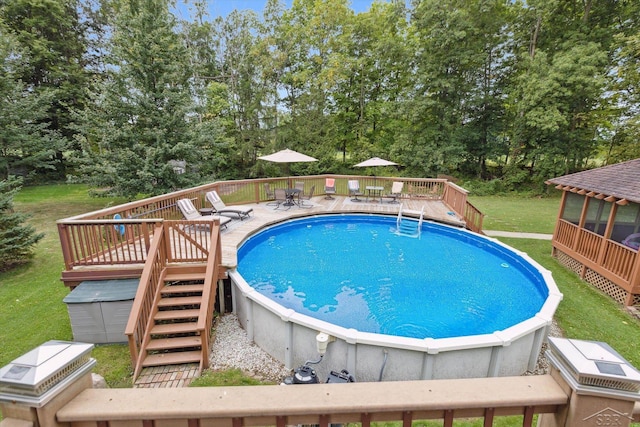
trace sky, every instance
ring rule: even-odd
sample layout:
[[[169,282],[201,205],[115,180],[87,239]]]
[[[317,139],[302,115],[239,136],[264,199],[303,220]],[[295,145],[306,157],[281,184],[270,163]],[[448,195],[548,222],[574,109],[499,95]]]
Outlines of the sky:
[[[209,0],[209,12],[212,18],[219,16],[226,16],[235,9],[242,10],[250,9],[255,11],[260,14],[268,0]],[[374,0],[351,0],[350,3],[353,10],[357,13],[367,11]],[[287,8],[291,7],[292,1],[294,0],[284,0]],[[178,3],[182,4],[183,0],[179,0]],[[184,9],[180,5],[178,9]]]

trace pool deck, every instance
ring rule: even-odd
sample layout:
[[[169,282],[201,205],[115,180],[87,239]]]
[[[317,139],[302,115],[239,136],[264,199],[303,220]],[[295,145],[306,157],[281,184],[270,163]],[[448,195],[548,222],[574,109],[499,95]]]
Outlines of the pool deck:
[[[367,201],[366,197],[359,197],[360,201],[352,201],[351,197],[338,196],[328,199],[323,196],[317,196],[308,201],[304,201],[304,208],[294,205],[288,209],[282,206],[278,209],[266,203],[241,205],[248,208],[253,208],[253,212],[250,218],[243,221],[234,219],[221,234],[222,252],[222,264],[225,268],[234,269],[237,265],[237,248],[250,236],[265,227],[292,218],[297,218],[316,214],[341,213],[372,213],[392,215],[397,215],[401,206],[406,216],[419,216],[420,211],[424,208],[424,219],[464,228],[464,220],[454,213],[440,200],[428,199],[403,199],[398,203],[389,203],[385,200],[381,201]]]

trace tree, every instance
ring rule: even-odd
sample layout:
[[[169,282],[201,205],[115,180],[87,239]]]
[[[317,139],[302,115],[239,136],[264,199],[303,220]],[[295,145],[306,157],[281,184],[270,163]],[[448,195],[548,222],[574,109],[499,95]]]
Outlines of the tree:
[[[108,74],[92,95],[90,108],[80,113],[82,120],[80,140],[83,146],[83,156],[78,159],[82,175],[76,178],[88,181],[95,186],[108,187],[112,193],[130,197],[161,194],[198,183],[202,180],[201,167],[215,158],[216,127],[201,121],[191,94],[190,57],[185,43],[175,31],[176,21],[169,12],[167,0],[136,0],[116,3],[112,37],[107,60]]]
[[[15,266],[26,262],[33,257],[33,247],[44,237],[44,233],[36,233],[35,228],[25,223],[28,218],[25,214],[14,212],[13,207],[13,199],[16,193],[21,189],[22,178],[9,177],[9,179],[0,181],[0,271],[5,271]]]
[[[57,154],[63,150],[66,144],[56,131],[51,130],[48,118],[48,107],[55,95],[49,90],[32,91],[19,78],[19,71],[26,54],[18,45],[14,37],[0,23],[0,179],[8,179],[9,176],[18,174],[30,178],[37,174],[44,174],[55,169],[58,164]]]
[[[85,99],[85,89],[89,82],[90,74],[86,67],[90,61],[88,53],[88,28],[94,24],[92,17],[88,15],[82,16],[83,5],[80,0],[13,0],[0,2],[0,20],[4,23],[3,36],[10,36],[21,50],[20,63],[13,71],[13,76],[16,82],[29,92],[32,98],[42,97],[43,102],[37,110],[38,116],[32,119],[39,122],[69,142],[75,132],[70,111],[74,108],[81,108]],[[32,152],[14,153],[24,169],[52,179],[65,179],[66,160],[64,154],[68,144],[56,144],[45,148],[42,153]],[[51,157],[55,160],[48,163],[56,169],[43,170],[37,165],[33,165],[29,159]],[[92,9],[87,3],[86,11]]]

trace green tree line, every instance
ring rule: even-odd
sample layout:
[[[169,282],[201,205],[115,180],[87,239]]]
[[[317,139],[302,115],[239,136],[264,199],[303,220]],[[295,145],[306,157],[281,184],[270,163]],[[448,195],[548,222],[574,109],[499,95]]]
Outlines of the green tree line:
[[[368,11],[355,14],[347,0],[293,0],[289,8],[280,0],[265,0],[264,12],[235,11],[225,17],[208,17],[206,0],[0,0],[0,180],[19,174],[31,182],[65,179],[88,182],[94,187],[129,197],[158,194],[213,180],[277,175],[280,169],[256,157],[287,147],[319,158],[319,162],[291,166],[293,173],[350,172],[353,164],[372,156],[386,157],[402,165],[401,175],[427,177],[444,174],[499,183],[505,189],[542,185],[545,179],[600,164],[640,157],[638,109],[640,105],[640,2],[629,0],[399,0],[374,1]]]

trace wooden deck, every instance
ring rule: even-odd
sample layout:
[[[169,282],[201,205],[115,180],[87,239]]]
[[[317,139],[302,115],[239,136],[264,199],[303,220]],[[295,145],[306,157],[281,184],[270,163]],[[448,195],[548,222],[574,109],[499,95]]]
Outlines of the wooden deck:
[[[223,230],[221,234],[222,248],[222,266],[231,269],[237,267],[237,249],[245,239],[265,227],[289,219],[317,214],[338,213],[375,213],[397,215],[401,205],[404,212],[420,212],[424,207],[424,219],[461,227],[465,225],[464,220],[455,214],[440,200],[422,199],[404,199],[399,203],[389,203],[384,198],[382,202],[367,201],[366,197],[360,196],[361,202],[353,202],[350,197],[336,196],[331,199],[327,199],[323,196],[318,196],[309,201],[304,202],[305,207],[292,206],[288,211],[285,206],[278,209],[266,203],[242,205],[253,208],[253,213],[250,219],[242,221],[235,220],[228,224],[228,230]]]

